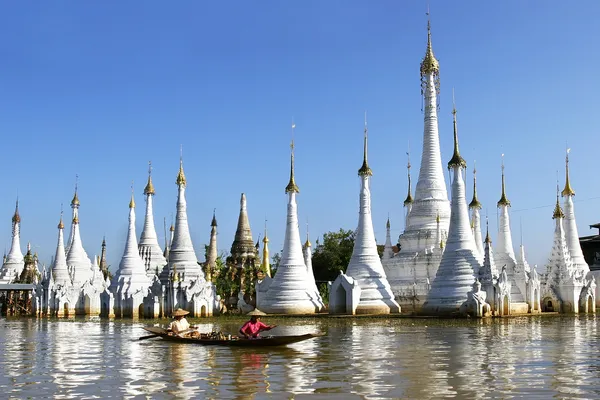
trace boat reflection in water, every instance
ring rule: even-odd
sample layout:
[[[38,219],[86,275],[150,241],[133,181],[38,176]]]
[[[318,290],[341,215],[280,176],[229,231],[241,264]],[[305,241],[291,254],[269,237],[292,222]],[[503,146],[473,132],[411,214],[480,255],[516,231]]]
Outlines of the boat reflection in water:
[[[159,339],[137,340],[145,335],[140,322],[115,321],[0,319],[0,398],[196,398],[217,399],[240,398],[290,398],[308,394],[318,398],[411,398],[428,399],[451,398],[548,398],[557,397],[600,398],[600,347],[598,343],[598,321],[595,316],[583,315],[472,320],[333,318],[284,319],[267,321],[280,326],[268,334],[294,335],[312,332],[325,332],[325,336],[282,347],[270,348],[237,348],[173,343]],[[213,325],[202,325],[200,331],[238,332],[240,323],[216,318]]]

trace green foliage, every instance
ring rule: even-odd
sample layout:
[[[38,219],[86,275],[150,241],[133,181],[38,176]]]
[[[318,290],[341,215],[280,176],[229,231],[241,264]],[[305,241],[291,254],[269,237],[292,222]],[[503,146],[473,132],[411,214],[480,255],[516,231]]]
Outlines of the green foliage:
[[[217,256],[215,272],[213,278],[216,288],[217,294],[221,296],[222,299],[226,299],[238,293],[239,289],[239,279],[236,279],[236,268],[233,266],[229,267],[224,260],[226,259],[226,255],[223,253]]]
[[[279,252],[277,253],[276,253],[272,256],[271,267],[271,277],[274,277],[279,266],[281,259],[281,253]]]
[[[355,236],[354,231],[341,229],[337,232],[328,232],[324,234],[322,243],[318,242],[312,257],[313,270],[316,281],[320,282],[333,281],[339,274],[340,270],[345,272],[350,260],[353,251]]]

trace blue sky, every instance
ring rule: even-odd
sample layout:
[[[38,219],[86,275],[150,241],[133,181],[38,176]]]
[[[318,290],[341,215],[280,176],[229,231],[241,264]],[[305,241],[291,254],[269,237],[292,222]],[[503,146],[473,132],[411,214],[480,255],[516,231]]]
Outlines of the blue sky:
[[[272,253],[282,248],[285,223],[291,119],[296,121],[296,176],[301,192],[298,198],[301,236],[308,218],[312,241],[327,231],[356,227],[364,110],[368,111],[373,218],[378,242],[385,241],[385,222],[389,212],[394,241],[403,227],[403,202],[406,192],[406,151],[410,142],[414,181],[418,175],[423,129],[418,67],[426,46],[426,1],[309,1],[143,2],[4,2],[0,7],[0,128],[2,148],[0,159],[0,244],[9,247],[14,202],[18,192],[22,221],[22,248],[29,240],[47,264],[55,250],[61,202],[67,212],[78,173],[82,240],[90,257],[99,252],[103,234],[107,237],[109,262],[115,270],[122,254],[126,233],[131,180],[135,182],[139,236],[145,210],[142,194],[147,175],[147,161],[153,160],[155,191],[155,219],[162,244],[162,218],[170,219],[175,210],[179,148],[183,146],[190,228],[199,258],[203,260],[203,244],[208,242],[213,207],[217,209],[219,250],[228,251],[234,236],[241,192],[247,193],[250,220],[255,240],[268,217]],[[565,144],[571,148],[571,174],[580,236],[592,233],[586,225],[600,221],[600,190],[597,176],[600,139],[596,107],[599,89],[597,40],[600,26],[592,22],[600,10],[600,3],[552,1],[452,2],[430,1],[434,51],[441,64],[440,135],[444,167],[452,153],[452,87],[456,92],[461,152],[471,168],[477,159],[479,197],[490,217],[491,237],[496,238],[496,203],[500,196],[500,154],[505,153],[507,192],[512,204],[513,240],[518,247],[521,221],[529,263],[545,264],[552,245],[556,171],[563,186]]]

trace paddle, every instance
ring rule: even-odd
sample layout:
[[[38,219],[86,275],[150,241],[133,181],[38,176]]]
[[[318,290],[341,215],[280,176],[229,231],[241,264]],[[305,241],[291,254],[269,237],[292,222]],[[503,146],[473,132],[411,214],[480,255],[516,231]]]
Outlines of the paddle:
[[[155,335],[150,335],[141,337],[137,340],[144,340],[157,337],[159,337],[162,335],[153,334]]]

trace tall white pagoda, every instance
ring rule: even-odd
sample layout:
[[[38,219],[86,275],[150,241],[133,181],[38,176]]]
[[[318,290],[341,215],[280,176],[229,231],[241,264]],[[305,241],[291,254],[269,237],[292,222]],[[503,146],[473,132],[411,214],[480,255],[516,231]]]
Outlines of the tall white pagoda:
[[[421,81],[421,92],[424,97],[424,123],[423,148],[419,176],[413,201],[408,203],[405,232],[399,236],[400,252],[390,259],[386,259],[383,265],[389,282],[397,300],[404,309],[418,310],[429,292],[431,280],[435,277],[441,258],[441,251],[435,251],[440,242],[435,240],[439,226],[442,238],[447,235],[450,215],[450,208],[442,166],[438,131],[437,100],[440,86],[439,75],[439,64],[434,55],[432,47],[430,21],[427,25],[428,36],[426,53],[421,63],[420,69]]]
[[[281,259],[275,275],[269,285],[264,297],[257,293],[257,308],[264,312],[272,314],[312,314],[319,311],[324,306],[315,295],[308,278],[307,267],[304,261],[298,223],[296,196],[300,191],[295,182],[294,173],[294,143],[292,139],[291,149],[290,180],[284,191],[288,196],[286,231]],[[293,130],[296,125],[292,125]]]
[[[14,215],[12,217],[12,236],[11,247],[8,254],[3,261],[2,267],[0,270],[0,283],[11,283],[16,279],[18,279],[24,267],[24,257],[20,247],[20,228],[21,218],[19,212],[19,203],[17,198]]]
[[[144,298],[148,296],[148,292],[151,282],[151,278],[147,276],[145,264],[138,251],[138,245],[136,236],[135,219],[135,204],[133,191],[133,187],[129,207],[129,226],[124,251],[117,271],[112,283],[111,290],[115,299],[114,306],[114,310],[115,316],[122,317],[140,317],[144,315]]]
[[[155,195],[155,189],[152,180],[151,174],[152,170],[151,163],[149,163],[148,180],[144,190],[144,194],[146,198],[146,209],[144,223],[138,247],[139,254],[142,258],[145,266],[146,274],[151,278],[160,274],[167,263],[159,244],[154,222],[153,209],[153,198]]]
[[[479,254],[474,241],[470,226],[468,210],[465,193],[465,186],[462,174],[466,167],[466,163],[459,152],[456,116],[456,108],[453,112],[454,136],[454,154],[447,167],[453,170],[452,195],[450,224],[445,249],[436,275],[432,283],[431,290],[421,310],[422,314],[433,315],[451,315],[458,312],[468,298],[468,293],[472,291],[476,278],[482,265],[479,260]]]
[[[378,253],[374,233],[371,212],[371,203],[370,182],[372,171],[368,164],[368,132],[365,120],[364,139],[364,154],[363,163],[358,172],[361,182],[359,214],[358,226],[356,230],[353,252],[345,274],[340,274],[331,285],[330,300],[330,314],[338,311],[355,314],[377,314],[400,313],[400,307],[395,300],[380,259]],[[348,282],[352,282],[353,290],[347,290]],[[357,286],[361,290],[356,290]]]
[[[473,198],[469,204],[469,208],[471,211],[471,227],[476,246],[480,257],[480,261],[484,262],[483,261],[484,255],[483,240],[481,231],[481,227],[480,210],[482,209],[482,205],[479,200],[477,195],[476,178],[476,169],[474,166],[473,173]]]

